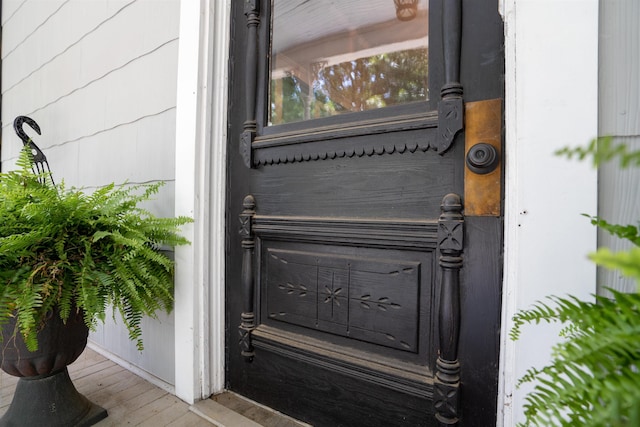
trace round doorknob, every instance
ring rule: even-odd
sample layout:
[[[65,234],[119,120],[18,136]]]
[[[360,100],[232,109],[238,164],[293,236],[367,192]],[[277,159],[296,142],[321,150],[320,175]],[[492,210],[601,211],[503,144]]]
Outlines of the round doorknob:
[[[471,171],[478,174],[487,174],[495,170],[499,162],[499,158],[498,153],[495,147],[487,143],[478,143],[471,147],[466,156],[466,164]]]

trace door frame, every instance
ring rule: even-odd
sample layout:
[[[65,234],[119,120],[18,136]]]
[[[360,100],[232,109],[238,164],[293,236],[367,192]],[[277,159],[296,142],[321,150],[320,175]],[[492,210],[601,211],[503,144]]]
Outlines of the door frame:
[[[179,57],[177,77],[175,214],[191,216],[196,220],[193,225],[184,228],[184,234],[193,244],[176,248],[175,295],[175,394],[189,404],[224,390],[225,312],[225,211],[227,99],[227,86],[230,15],[231,0],[180,1]]]

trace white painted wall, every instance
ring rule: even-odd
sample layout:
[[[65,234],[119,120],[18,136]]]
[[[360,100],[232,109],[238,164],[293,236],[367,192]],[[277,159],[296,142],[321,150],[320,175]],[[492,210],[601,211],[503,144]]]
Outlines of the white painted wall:
[[[505,257],[500,389],[498,411],[498,425],[509,427],[522,420],[523,397],[530,388],[515,389],[515,383],[529,367],[540,366],[548,360],[550,347],[557,339],[557,328],[541,325],[525,328],[521,340],[512,343],[507,337],[513,314],[550,294],[563,295],[568,293],[585,298],[596,292],[595,268],[586,258],[586,254],[596,248],[596,231],[580,213],[597,213],[597,173],[588,165],[555,157],[554,151],[567,145],[574,146],[586,144],[597,135],[598,39],[598,0],[504,0],[501,6],[505,22],[506,40],[506,144]]]
[[[179,18],[180,0],[117,0],[103,1],[69,0],[2,0],[2,169],[11,168],[21,147],[21,142],[13,133],[12,122],[17,115],[28,115],[37,121],[42,130],[43,136],[31,135],[47,156],[56,181],[64,179],[67,185],[95,188],[110,183],[167,181],[166,185],[150,208],[160,215],[174,215],[176,106]],[[139,354],[122,328],[109,323],[90,336],[94,345],[107,351],[124,363],[142,370],[170,389],[174,381],[174,315],[160,315],[159,320],[144,320],[145,352]]]

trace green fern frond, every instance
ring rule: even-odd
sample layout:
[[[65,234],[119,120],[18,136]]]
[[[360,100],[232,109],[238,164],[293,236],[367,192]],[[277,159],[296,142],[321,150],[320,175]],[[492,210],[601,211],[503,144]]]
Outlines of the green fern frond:
[[[596,264],[613,270],[618,270],[625,276],[634,278],[640,287],[640,247],[634,247],[630,249],[631,250],[614,253],[607,248],[601,248],[589,256]]]
[[[142,351],[143,350],[141,322],[142,322],[142,313],[135,309],[129,305],[125,305],[121,311],[122,317],[129,333],[129,339],[136,342],[137,350]]]
[[[552,323],[559,321],[555,316],[556,312],[555,309],[542,302],[538,302],[531,310],[523,310],[514,315],[513,320],[514,324],[509,333],[511,340],[517,340],[520,336],[522,327],[526,324],[533,323],[537,324],[541,322]]]
[[[640,247],[640,233],[637,226],[631,225],[621,225],[608,223],[607,221],[599,217],[583,214],[583,216],[587,217],[591,220],[591,224],[596,226],[612,235],[629,241],[635,245]]]
[[[613,137],[608,136],[592,139],[586,147],[581,146],[573,148],[566,147],[556,151],[557,155],[565,156],[570,159],[575,157],[579,160],[584,160],[590,157],[594,167],[617,159],[621,168],[625,168],[633,166],[640,166],[640,150],[630,150],[624,142],[615,142]]]

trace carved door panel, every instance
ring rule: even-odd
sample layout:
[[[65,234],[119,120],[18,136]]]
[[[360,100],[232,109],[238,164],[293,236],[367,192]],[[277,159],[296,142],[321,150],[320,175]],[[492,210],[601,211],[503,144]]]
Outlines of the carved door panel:
[[[232,3],[232,29],[228,156],[227,263],[227,386],[231,390],[316,426],[430,426],[441,425],[486,426],[495,424],[499,341],[502,224],[501,213],[502,76],[503,72],[502,29],[497,3],[454,0],[346,0],[342,1],[248,0]]]

